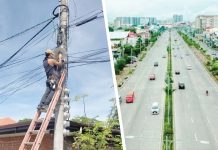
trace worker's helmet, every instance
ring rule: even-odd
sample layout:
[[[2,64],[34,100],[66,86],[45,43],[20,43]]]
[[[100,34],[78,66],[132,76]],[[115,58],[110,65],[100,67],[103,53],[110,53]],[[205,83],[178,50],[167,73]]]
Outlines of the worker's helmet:
[[[45,53],[48,54],[54,54],[54,53],[51,49],[47,49]]]

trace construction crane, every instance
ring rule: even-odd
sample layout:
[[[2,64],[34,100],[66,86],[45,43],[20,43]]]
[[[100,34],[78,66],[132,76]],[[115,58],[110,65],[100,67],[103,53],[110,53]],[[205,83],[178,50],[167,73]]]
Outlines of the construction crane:
[[[61,70],[61,77],[58,83],[58,87],[56,89],[53,97],[51,101],[47,110],[48,111],[44,111],[45,115],[45,117],[42,122],[40,127],[39,130],[35,130],[36,126],[39,121],[40,117],[43,112],[38,110],[37,111],[21,144],[19,148],[19,150],[38,150],[45,134],[48,125],[53,113],[55,112],[55,117],[54,146],[54,150],[63,150],[63,141],[64,129],[63,125],[64,121],[64,103],[68,103],[69,106],[69,101],[65,102],[64,95],[68,95],[69,97],[69,91],[66,87],[66,82],[68,74],[68,66],[66,62],[65,65]],[[53,14],[56,9],[60,7],[60,11],[59,16],[60,20],[59,31],[57,37],[57,48],[53,52],[57,54],[61,52],[65,61],[68,62],[67,55],[67,44],[69,25],[69,17],[68,0],[60,0],[60,4],[54,9]],[[69,122],[69,118],[68,116],[68,120]],[[69,114],[69,109],[68,112]]]

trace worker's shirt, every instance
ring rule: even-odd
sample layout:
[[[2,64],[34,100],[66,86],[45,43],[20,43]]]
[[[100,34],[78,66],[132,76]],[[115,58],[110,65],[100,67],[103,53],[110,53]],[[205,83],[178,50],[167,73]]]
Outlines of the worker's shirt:
[[[43,60],[43,64],[46,74],[47,78],[48,78],[53,75],[53,77],[54,75],[57,79],[59,75],[58,73],[57,68],[56,66],[52,66],[49,64],[48,63],[48,59],[49,59],[51,58],[46,58]]]

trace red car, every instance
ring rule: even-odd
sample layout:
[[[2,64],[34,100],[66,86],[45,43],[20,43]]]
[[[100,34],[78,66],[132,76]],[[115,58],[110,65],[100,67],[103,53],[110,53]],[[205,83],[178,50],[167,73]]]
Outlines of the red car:
[[[133,103],[135,98],[134,93],[135,92],[132,92],[128,93],[128,94],[125,99],[126,99],[126,103]]]
[[[155,74],[150,74],[149,76],[149,80],[155,80],[156,79]]]

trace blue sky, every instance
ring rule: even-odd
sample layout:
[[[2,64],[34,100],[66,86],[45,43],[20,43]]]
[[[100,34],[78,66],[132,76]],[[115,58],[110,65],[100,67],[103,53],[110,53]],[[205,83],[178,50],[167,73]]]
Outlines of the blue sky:
[[[133,16],[156,17],[159,19],[165,19],[170,18],[175,14],[182,14],[184,15],[184,19],[187,20],[193,21],[196,16],[196,15],[203,14],[218,14],[218,5],[217,0],[151,0],[153,1],[147,0],[139,0],[135,1],[131,0],[105,0],[106,2],[106,6],[109,20],[113,20],[116,16]]]
[[[110,62],[106,63],[94,64],[71,68],[69,72],[69,77],[68,86],[71,91],[70,96],[73,100],[76,95],[85,94],[89,96],[85,98],[86,104],[86,112],[88,117],[93,117],[98,116],[97,119],[104,120],[106,119],[111,107],[113,104],[109,100],[114,97],[114,92],[112,75]],[[0,40],[1,40],[30,27],[40,22],[52,17],[52,11],[58,4],[58,0],[30,0],[32,1],[24,0],[15,1],[13,0],[0,0]],[[4,103],[0,104],[0,118],[9,117],[16,120],[24,118],[32,118],[36,110],[36,108],[45,90],[45,77],[44,79],[27,88],[20,91],[11,96]],[[101,48],[107,48],[106,29],[105,31],[104,20],[105,19],[101,18],[88,23],[81,26],[70,29],[70,33],[69,46],[68,50],[70,54]],[[49,27],[37,38],[38,40],[31,43],[25,48],[22,56],[19,55],[19,58],[25,58],[37,55],[38,54],[43,54],[46,48],[54,48],[56,45],[56,34],[53,29],[57,26],[58,20],[48,26]],[[90,12],[102,10],[101,0],[94,0],[90,1],[84,0],[75,0],[76,8],[72,0],[69,0],[70,16],[70,20],[83,16]],[[1,53],[0,58],[0,63],[1,63],[18,49],[38,31],[43,27],[41,26],[34,29],[19,37],[0,44],[0,49]],[[0,75],[0,82],[1,87],[20,76],[22,74],[15,74],[19,72],[32,69],[42,64],[42,60],[44,56],[38,58],[21,65],[6,70],[1,68]],[[71,117],[76,116],[83,116],[83,108],[82,101],[71,101]],[[41,35],[48,32],[49,36],[40,42],[38,42]],[[105,58],[105,57],[109,58],[109,54],[107,49],[105,49],[105,53],[100,56]],[[71,56],[81,56],[85,54],[73,55]],[[4,97],[0,96],[0,101],[2,101]],[[44,74],[43,69],[41,69],[42,75]]]

